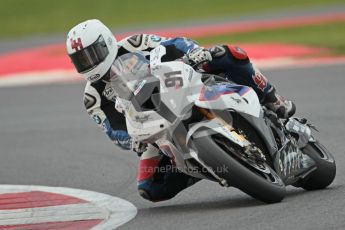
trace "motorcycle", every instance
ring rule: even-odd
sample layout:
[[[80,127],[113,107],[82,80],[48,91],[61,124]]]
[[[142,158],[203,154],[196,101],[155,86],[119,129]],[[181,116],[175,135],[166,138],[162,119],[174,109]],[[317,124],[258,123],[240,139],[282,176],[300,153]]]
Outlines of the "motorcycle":
[[[144,145],[151,144],[157,147],[166,155],[170,157],[179,171],[197,178],[206,179],[217,182],[222,186],[237,188],[251,196],[266,203],[280,202],[286,194],[286,186],[291,185],[308,190],[322,189],[331,184],[335,177],[336,171],[335,161],[331,153],[312,135],[312,130],[316,130],[307,120],[298,118],[280,119],[271,111],[260,105],[259,99],[252,88],[232,83],[221,77],[204,73],[180,60],[163,62],[166,49],[163,45],[151,50],[149,62],[142,53],[131,53],[119,56],[112,66],[114,74],[110,83],[111,87],[116,93],[116,108],[125,114],[128,132],[133,140],[133,149],[138,150]]]

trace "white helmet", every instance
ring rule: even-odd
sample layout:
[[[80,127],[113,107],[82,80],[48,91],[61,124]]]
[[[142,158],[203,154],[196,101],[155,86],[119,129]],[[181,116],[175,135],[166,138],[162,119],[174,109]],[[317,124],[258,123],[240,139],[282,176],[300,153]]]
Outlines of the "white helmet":
[[[96,19],[88,20],[77,25],[70,30],[67,36],[66,45],[68,54],[78,72],[82,74],[87,81],[94,82],[99,80],[107,73],[116,57],[118,50],[117,41],[112,33],[103,23]]]

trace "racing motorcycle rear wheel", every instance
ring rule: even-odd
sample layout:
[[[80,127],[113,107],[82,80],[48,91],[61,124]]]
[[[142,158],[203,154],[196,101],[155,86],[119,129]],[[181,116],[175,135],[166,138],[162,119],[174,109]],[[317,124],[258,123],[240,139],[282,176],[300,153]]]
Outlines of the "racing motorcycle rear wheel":
[[[335,177],[336,173],[336,166],[334,158],[330,152],[318,141],[313,142],[309,142],[307,146],[302,149],[303,153],[307,155],[315,161],[317,168],[306,177],[299,182],[300,187],[306,190],[314,190],[321,189],[325,188],[332,183]]]
[[[252,160],[245,160],[245,158],[240,156],[245,156],[246,154],[237,149],[230,150],[229,146],[233,145],[229,140],[221,139],[216,134],[211,136],[205,136],[193,138],[195,144],[198,151],[198,156],[210,167],[211,167],[216,174],[227,181],[229,185],[237,188],[251,196],[266,203],[273,203],[280,202],[285,197],[286,191],[285,186],[281,179],[271,167],[265,162],[256,163]]]

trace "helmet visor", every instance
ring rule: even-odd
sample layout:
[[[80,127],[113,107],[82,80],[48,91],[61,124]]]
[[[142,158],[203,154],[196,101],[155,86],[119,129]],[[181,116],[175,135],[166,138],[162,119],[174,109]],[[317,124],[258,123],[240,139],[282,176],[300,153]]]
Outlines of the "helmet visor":
[[[78,72],[81,73],[89,70],[93,68],[105,60],[109,53],[108,47],[107,46],[102,35],[100,35],[96,41],[94,43],[87,47],[73,54],[69,55]]]

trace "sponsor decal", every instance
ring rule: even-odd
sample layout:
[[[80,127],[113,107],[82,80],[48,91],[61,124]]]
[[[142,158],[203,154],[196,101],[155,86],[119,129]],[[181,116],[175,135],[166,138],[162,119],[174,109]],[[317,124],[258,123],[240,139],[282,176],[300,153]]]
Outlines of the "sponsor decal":
[[[149,120],[150,118],[150,116],[148,115],[141,116],[137,115],[134,117],[136,122],[138,122],[143,123]]]
[[[89,81],[94,81],[99,79],[100,78],[100,74],[95,74],[87,78]]]
[[[98,124],[101,124],[101,118],[97,115],[95,115],[92,117],[94,121]]]
[[[116,102],[116,98],[115,91],[111,88],[106,88],[103,92],[103,96],[107,98],[109,100],[113,102]]]
[[[134,92],[135,97],[141,90],[145,84],[147,80],[143,80],[139,82]]]
[[[161,37],[154,35],[152,37],[151,35],[151,40],[154,42],[160,42],[161,41]]]
[[[107,98],[111,98],[109,97],[113,96],[114,92],[113,88],[109,87],[105,89],[104,88],[103,95]]]
[[[71,48],[74,49],[75,49],[76,52],[83,49],[83,44],[82,46],[81,38],[76,39],[78,40],[70,39],[71,44]]]
[[[88,109],[89,109],[96,104],[96,98],[94,96],[87,93],[85,93],[84,96],[84,104],[87,110]]]
[[[252,76],[254,82],[258,87],[261,91],[264,91],[267,86],[267,82],[268,82],[265,76],[259,72],[256,72],[254,76],[253,74],[253,78]]]

